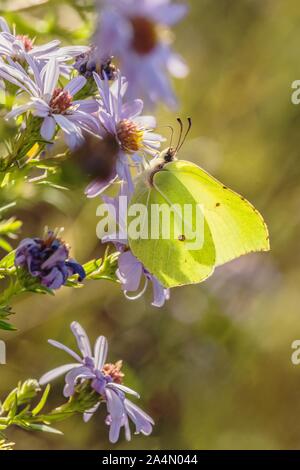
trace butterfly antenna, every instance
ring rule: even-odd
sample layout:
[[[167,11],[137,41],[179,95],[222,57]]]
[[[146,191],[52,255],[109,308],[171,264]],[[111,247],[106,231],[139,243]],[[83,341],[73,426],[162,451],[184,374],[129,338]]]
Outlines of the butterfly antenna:
[[[157,131],[158,129],[167,128],[171,131],[170,138],[170,142],[169,147],[171,147],[173,142],[174,130],[174,128],[173,127],[169,125],[164,125],[166,126],[162,126],[156,127]]]
[[[184,136],[180,144],[177,148],[176,151],[178,152],[180,150],[184,143],[191,129],[192,125],[192,121],[190,117],[186,120],[188,120],[188,127]]]
[[[170,142],[169,146],[170,148],[172,147],[174,132],[174,128],[171,126],[167,126],[171,131]]]
[[[177,122],[179,123],[180,127],[180,131],[177,145],[175,151],[175,153],[177,153],[181,145],[181,141],[183,130],[183,124],[181,119],[179,118],[177,118]]]

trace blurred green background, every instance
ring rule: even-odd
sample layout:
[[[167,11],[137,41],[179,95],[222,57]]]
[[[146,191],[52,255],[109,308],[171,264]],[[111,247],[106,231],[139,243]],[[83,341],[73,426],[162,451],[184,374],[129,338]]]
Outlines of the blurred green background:
[[[165,308],[160,310],[150,307],[151,293],[137,302],[126,301],[117,285],[103,281],[91,281],[81,290],[62,289],[54,298],[35,295],[24,297],[14,304],[17,315],[12,319],[20,331],[1,335],[7,342],[7,366],[0,366],[0,396],[4,396],[20,380],[38,376],[69,359],[46,343],[47,338],[54,338],[71,346],[75,345],[68,325],[75,319],[84,325],[93,341],[99,334],[107,335],[110,343],[110,360],[124,359],[127,384],[142,393],[141,406],[155,418],[156,426],[151,437],[135,436],[129,444],[123,439],[113,448],[120,449],[280,449],[300,448],[300,368],[291,363],[291,341],[300,338],[300,213],[299,209],[300,145],[300,107],[291,104],[291,83],[300,77],[300,0],[191,0],[189,16],[176,28],[176,48],[186,58],[191,70],[188,79],[175,83],[181,106],[178,112],[181,117],[193,116],[193,131],[181,154],[181,158],[193,160],[226,184],[244,195],[262,212],[269,226],[272,251],[266,254],[249,255],[218,269],[212,278],[203,284],[174,290]],[[95,233],[97,200],[85,200],[82,186],[69,167],[55,181],[70,187],[71,192],[24,184],[2,191],[1,202],[17,201],[16,213],[24,221],[22,236],[40,235],[44,225],[65,227],[65,238],[72,245],[72,254],[82,263],[103,252]],[[36,36],[37,44],[58,37],[64,42],[87,43],[93,24],[93,1],[1,0],[1,14],[17,25],[18,32]],[[16,449],[110,449],[103,409],[86,425],[79,416],[59,425],[65,436],[30,433],[16,429],[8,431],[8,438],[16,442]],[[159,125],[174,124],[176,115],[163,107],[158,110]],[[54,384],[51,395],[53,404],[62,403],[62,379]]]

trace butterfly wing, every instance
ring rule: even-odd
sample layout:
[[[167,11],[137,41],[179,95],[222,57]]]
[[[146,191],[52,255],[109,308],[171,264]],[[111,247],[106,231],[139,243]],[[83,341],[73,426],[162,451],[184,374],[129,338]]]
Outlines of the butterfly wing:
[[[129,244],[133,253],[144,265],[149,272],[157,277],[160,282],[166,287],[173,287],[187,284],[198,283],[204,280],[213,273],[216,257],[213,239],[208,225],[202,216],[203,224],[201,229],[204,234],[203,243],[198,249],[191,249],[188,241],[179,236],[181,229],[180,211],[183,210],[183,204],[190,204],[195,206],[196,202],[193,196],[184,185],[180,183],[172,172],[164,171],[154,176],[160,181],[151,188],[143,176],[139,178],[129,208],[130,215],[136,204],[141,204],[147,207],[146,214],[141,224],[141,232],[151,234],[151,229],[155,231],[155,237],[141,238],[135,238],[130,229],[130,223],[134,219],[128,215],[128,226]],[[170,213],[170,238],[165,237],[165,224],[154,222],[153,208],[162,207],[168,208],[173,204],[178,210]],[[193,226],[196,220],[192,220]]]
[[[260,213],[244,198],[225,186],[195,164],[185,161],[176,161],[170,163],[165,166],[165,171],[157,173],[154,178],[154,183],[160,187],[164,185],[164,173],[170,172],[173,176],[176,188],[180,185],[187,188],[192,198],[198,203],[203,204],[204,208],[204,215],[210,229],[213,238],[216,251],[216,266],[221,265],[246,253],[269,250],[269,236],[267,227]]]

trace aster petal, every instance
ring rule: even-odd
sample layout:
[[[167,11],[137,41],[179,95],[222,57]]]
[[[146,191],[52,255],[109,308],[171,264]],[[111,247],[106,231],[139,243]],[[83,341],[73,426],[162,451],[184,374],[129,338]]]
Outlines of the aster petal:
[[[125,428],[125,439],[128,441],[132,440],[131,439],[131,433],[129,423],[128,417],[129,416],[125,415],[123,420],[123,424]]]
[[[125,398],[124,403],[125,409],[130,419],[135,423],[136,429],[136,433],[141,433],[145,435],[149,435],[151,434],[154,423],[153,419],[147,414],[137,406],[129,400]]]
[[[115,391],[108,389],[105,390],[107,404],[107,408],[111,418],[109,437],[110,442],[116,443],[119,437],[120,429],[123,425],[124,407],[123,403],[119,396]]]
[[[79,379],[90,379],[94,378],[95,375],[93,373],[89,368],[84,366],[81,366],[74,369],[70,370],[67,374],[65,378],[66,384],[64,388],[64,392],[63,393],[65,397],[69,397],[73,395],[75,391],[75,387]]]
[[[45,96],[51,97],[57,84],[59,76],[59,68],[57,60],[53,58],[51,58],[44,68],[44,87],[43,91]]]
[[[22,114],[27,112],[31,107],[31,105],[30,103],[22,106],[15,107],[13,110],[6,114],[5,119],[9,120],[10,119],[15,118]]]
[[[91,348],[88,336],[83,328],[78,322],[74,321],[71,324],[71,330],[75,337],[77,342],[78,347],[84,357],[91,357],[92,355]]]
[[[116,391],[120,390],[122,392],[130,394],[135,396],[138,398],[140,398],[140,396],[137,392],[130,388],[121,384],[116,384],[118,383],[111,382],[106,385],[106,389],[107,387],[110,388],[115,389]]]
[[[162,99],[166,104],[172,108],[175,108],[177,104],[177,101],[172,89],[170,81],[164,70],[165,66],[167,62],[167,57],[164,57],[164,52],[161,47],[154,56],[150,62],[150,60],[146,63],[144,63],[143,70],[143,76],[145,79],[145,84],[142,86],[148,88],[148,93],[150,101],[154,103]],[[155,56],[159,56],[159,63],[161,62],[161,58],[164,60],[160,67],[157,63],[157,57]],[[132,83],[131,88],[132,90]]]
[[[63,274],[61,270],[56,267],[53,267],[50,272],[50,273],[45,276],[42,277],[41,284],[45,286],[50,289],[58,289],[65,283],[66,279]]]
[[[113,116],[109,114],[105,111],[101,109],[100,108],[99,114],[99,118],[102,125],[107,132],[113,135],[116,135],[116,122]]]
[[[89,99],[87,100],[74,100],[72,104],[74,106],[78,106],[78,109],[86,113],[94,113],[98,111],[99,109],[99,105],[97,101],[95,100]]]
[[[119,232],[126,232],[127,218],[127,204],[120,204],[121,197],[125,197],[129,200],[132,194],[128,190],[127,184],[122,183],[118,196],[113,198],[103,195],[102,198],[105,203],[108,204],[108,209],[110,213],[111,217],[115,219],[119,227]]]
[[[8,56],[12,53],[11,48],[11,44],[5,41],[2,33],[0,36],[0,55]]]
[[[91,47],[87,46],[79,46],[74,45],[70,46],[64,46],[58,49],[55,53],[56,57],[63,57],[70,58],[75,57],[81,54],[83,54],[89,51]]]
[[[129,194],[132,194],[134,191],[134,186],[130,170],[129,168],[127,156],[124,154],[120,154],[118,160],[117,158],[116,166],[116,170],[117,174],[122,182],[127,185]]]
[[[123,251],[123,247],[127,246],[128,245],[128,241],[126,237],[126,239],[120,239],[120,237],[119,233],[115,233],[101,237],[101,243],[113,243],[115,246],[117,251]]]
[[[169,290],[164,288],[162,284],[158,281],[156,277],[152,276],[150,276],[153,287],[153,300],[152,305],[156,307],[162,307],[164,304],[167,299],[168,301],[169,295]]]
[[[122,98],[124,96],[127,90],[128,86],[128,82],[126,78],[120,74],[119,73],[118,79],[114,81],[112,85],[110,87],[110,92],[117,100],[119,97]]]
[[[80,363],[82,362],[82,360],[80,356],[68,347],[61,343],[55,340],[50,339],[49,338],[48,343],[57,348],[64,351],[68,354],[70,355]]]
[[[88,185],[85,190],[85,195],[89,198],[93,198],[99,195],[107,189],[116,179],[116,175],[115,174],[104,180],[95,180]]]
[[[4,17],[0,17],[0,27],[3,32],[5,32],[10,33],[10,29],[7,22],[6,21]]]
[[[61,244],[51,256],[41,265],[42,269],[45,269],[53,267],[57,264],[55,263],[62,261],[63,263],[66,259],[68,255],[68,251],[65,245]]]
[[[136,100],[123,104],[121,112],[121,119],[132,119],[136,117],[142,112],[143,108],[143,101],[140,99],[136,99]]]
[[[44,118],[43,123],[40,130],[41,134],[41,135],[45,140],[50,141],[52,138],[54,134],[56,126],[56,122],[55,121],[51,116],[48,116]]]
[[[43,85],[41,76],[39,71],[38,66],[34,58],[29,55],[26,55],[25,57],[33,73],[35,81],[37,85],[40,90],[43,90]]]
[[[155,6],[159,6],[167,4],[169,4],[171,0],[143,0],[143,2],[146,7],[150,7],[153,8]]]
[[[101,371],[103,367],[107,357],[108,350],[108,346],[107,339],[103,336],[99,336],[96,341],[94,348],[94,354],[95,368]]]
[[[156,142],[160,143],[165,141],[166,139],[158,133],[150,132],[145,131],[144,136],[144,141],[148,141],[154,143],[152,142]]]
[[[64,88],[65,91],[68,91],[73,97],[77,93],[83,88],[87,81],[85,77],[81,75],[80,76],[73,78]]]
[[[123,290],[130,291],[136,291],[139,287],[141,279],[143,272],[143,267],[139,260],[129,251],[123,253],[119,256],[118,263],[117,277],[121,281]]]
[[[154,129],[156,126],[156,118],[153,116],[138,116],[133,119],[134,123],[138,125],[140,128],[147,129]]]
[[[45,44],[37,46],[34,46],[32,50],[28,52],[28,56],[29,55],[36,57],[42,57],[52,52],[57,49],[60,44],[60,41],[58,40],[54,40]]]
[[[65,265],[67,266],[69,272],[68,275],[70,276],[74,276],[72,275],[76,274],[78,275],[78,279],[80,282],[86,277],[86,273],[82,265],[75,260],[73,259],[67,259],[69,260],[65,261]]]
[[[75,368],[79,368],[77,363],[71,364],[73,363],[69,364],[66,364],[53,369],[42,376],[39,380],[40,385],[43,385],[48,383],[52,381],[58,377],[65,374],[66,373]]]
[[[73,114],[68,114],[66,115],[66,119],[70,122],[75,124],[75,126],[80,126],[80,128],[88,130],[92,130],[97,129],[98,131],[98,123],[97,119],[93,115],[79,109],[78,109],[71,113]]]
[[[84,141],[84,139],[80,127],[73,122],[65,116],[58,114],[54,114],[53,116],[57,123],[61,128],[63,131],[65,135],[65,139],[67,144],[71,149],[75,149],[75,148],[80,146]]]
[[[105,76],[103,81],[97,73],[93,72],[93,76],[97,86],[102,101],[107,112],[111,114],[112,110],[110,104],[110,91],[108,79]]]
[[[88,410],[87,409],[83,415],[83,419],[86,424],[91,418],[92,418],[94,414],[98,409],[100,405],[100,402],[98,403]]]
[[[34,98],[36,97],[32,98],[31,99],[33,111],[33,115],[35,116],[42,117],[42,118],[48,116],[50,111],[50,108],[48,104],[41,98]]]
[[[174,77],[179,78],[184,78],[188,75],[189,71],[189,69],[187,65],[180,55],[173,53],[171,53],[167,61],[167,67],[169,71]]]
[[[37,88],[33,81],[27,75],[23,74],[17,66],[13,67],[4,63],[0,63],[0,76],[4,79],[15,85],[30,94],[37,96],[38,92]]]
[[[156,22],[170,26],[171,26],[177,23],[187,14],[188,10],[187,5],[183,4],[171,4],[167,5],[158,5],[155,9],[155,7],[151,9],[151,18]]]
[[[76,149],[82,146],[84,142],[84,138],[80,129],[78,129],[77,133],[65,133],[64,137],[67,145],[70,149],[74,151]]]
[[[53,116],[57,123],[62,129],[62,130],[68,134],[77,133],[78,131],[78,126],[76,126],[76,124],[72,122],[65,116],[58,114],[54,114]]]
[[[119,74],[118,80],[114,82],[112,86],[111,87],[111,95],[113,98],[114,94],[114,88],[116,87],[117,91],[116,98],[114,104],[114,115],[117,123],[118,122],[119,122],[121,116],[122,104],[122,99],[125,94],[128,87],[128,83],[125,78],[120,75]]]

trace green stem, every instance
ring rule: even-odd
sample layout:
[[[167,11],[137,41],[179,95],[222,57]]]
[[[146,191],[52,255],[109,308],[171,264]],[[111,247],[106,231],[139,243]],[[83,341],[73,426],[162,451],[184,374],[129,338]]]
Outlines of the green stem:
[[[35,117],[30,115],[25,118],[25,122],[26,126],[24,131],[19,132],[11,144],[11,150],[5,159],[2,165],[1,170],[2,172],[6,172],[16,165],[19,169],[25,166],[30,157],[28,157],[28,153],[37,142],[38,146],[39,146],[38,151],[39,154],[45,147],[47,143],[41,138],[40,134],[41,118]]]

